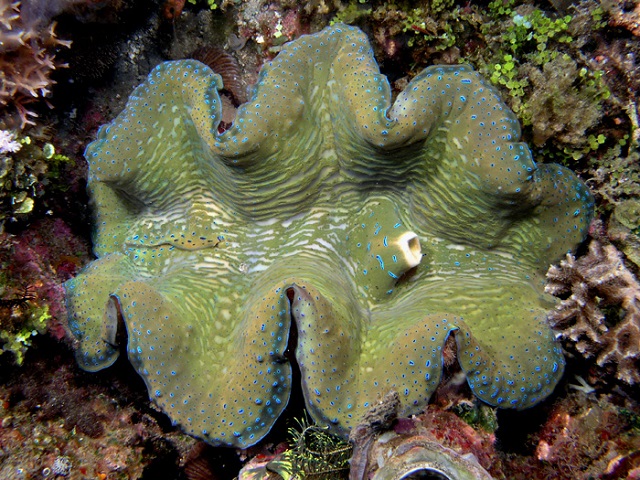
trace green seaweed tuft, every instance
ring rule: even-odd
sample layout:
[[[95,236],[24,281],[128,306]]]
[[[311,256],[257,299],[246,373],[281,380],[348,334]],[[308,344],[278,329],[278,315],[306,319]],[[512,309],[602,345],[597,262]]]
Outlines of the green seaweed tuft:
[[[281,475],[285,480],[290,479],[319,478],[348,479],[350,466],[349,462],[352,452],[352,447],[347,441],[329,432],[327,427],[313,424],[306,418],[296,420],[298,427],[289,427],[288,432],[291,438],[290,444],[291,448],[284,453],[277,465],[271,463],[268,467]]]

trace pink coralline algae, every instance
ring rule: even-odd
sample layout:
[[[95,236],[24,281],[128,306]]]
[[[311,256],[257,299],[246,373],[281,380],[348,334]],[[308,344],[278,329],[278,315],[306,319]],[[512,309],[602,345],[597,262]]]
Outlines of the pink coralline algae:
[[[582,392],[576,392],[556,404],[538,435],[535,456],[553,478],[599,478],[603,479],[640,478],[640,437],[638,433],[638,415],[629,409],[616,407],[609,401],[586,397]],[[536,478],[538,474],[530,471],[526,473]]]
[[[46,312],[40,315],[46,323],[42,325],[53,337],[59,340],[65,337],[66,333],[62,322],[67,313],[64,304],[64,293],[61,283],[74,275],[81,265],[89,259],[88,247],[77,237],[72,232],[69,226],[60,219],[46,219],[38,222],[18,235],[0,234],[0,262],[4,273],[10,280],[3,284],[2,296],[7,306],[1,314],[0,325],[5,341],[12,332],[17,332],[27,324],[33,312]],[[26,299],[16,308],[6,299],[22,299]],[[16,360],[20,362],[22,352],[10,349],[20,356]],[[0,346],[6,350],[8,345]]]

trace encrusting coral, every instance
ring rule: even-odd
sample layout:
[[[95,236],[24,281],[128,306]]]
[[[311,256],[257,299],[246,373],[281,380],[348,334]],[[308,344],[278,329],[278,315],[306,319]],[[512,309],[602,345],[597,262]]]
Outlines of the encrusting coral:
[[[77,359],[81,367],[92,372],[112,365],[120,353],[117,331],[120,317],[128,332],[127,356],[145,381],[152,399],[184,430],[210,443],[247,447],[264,437],[285,408],[292,390],[292,360],[298,364],[306,406],[314,421],[344,436],[377,399],[393,389],[401,396],[401,416],[420,412],[442,379],[444,344],[453,333],[459,362],[475,395],[494,406],[521,409],[537,404],[552,392],[563,372],[564,356],[545,319],[556,300],[542,291],[547,267],[583,240],[592,216],[593,198],[584,184],[569,170],[555,164],[536,165],[527,146],[521,142],[518,122],[480,75],[468,66],[431,66],[415,77],[392,104],[388,80],[381,75],[366,37],[360,30],[339,24],[289,43],[262,71],[250,101],[239,107],[233,126],[219,134],[221,79],[205,65],[192,59],[163,63],[133,92],[124,111],[88,146],[89,188],[95,207],[94,249],[98,259],[65,285],[71,330],[78,341]],[[285,355],[293,323],[297,332],[295,359]]]
[[[587,254],[577,259],[569,253],[559,265],[551,267],[547,274],[549,282],[546,287],[547,292],[557,296],[564,296],[571,294],[548,317],[553,328],[559,331],[559,337],[574,343],[576,350],[588,357],[596,356],[596,361],[599,366],[614,369],[617,378],[629,384],[640,384],[640,285],[634,275],[625,266],[620,252],[612,245],[604,245],[597,240],[591,240]],[[605,313],[605,308],[618,305],[623,311],[619,318],[609,318]]]
[[[49,94],[49,89],[54,82],[51,78],[51,74],[56,68],[64,65],[55,62],[54,49],[59,46],[70,47],[71,42],[57,38],[55,34],[55,22],[44,24],[34,19],[25,19],[21,12],[23,8],[20,1],[0,0],[0,107],[14,106],[17,110],[20,117],[22,127],[34,123],[30,117],[37,116],[26,107],[30,103]]]

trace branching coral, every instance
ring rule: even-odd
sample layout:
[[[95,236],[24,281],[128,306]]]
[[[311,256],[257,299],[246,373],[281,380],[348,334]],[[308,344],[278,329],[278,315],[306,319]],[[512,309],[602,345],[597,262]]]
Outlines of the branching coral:
[[[557,296],[569,295],[549,317],[552,327],[559,331],[559,337],[574,343],[577,350],[588,358],[595,355],[598,366],[614,369],[617,378],[629,384],[640,384],[640,285],[637,280],[624,264],[620,252],[612,245],[603,245],[594,239],[589,246],[588,254],[578,259],[569,254],[558,266],[552,266],[547,274],[549,282],[546,288],[547,292]],[[619,306],[622,310],[619,320],[606,313],[606,307]]]
[[[52,70],[63,65],[56,64],[53,50],[59,46],[69,47],[72,42],[58,39],[55,34],[55,22],[42,27],[39,22],[26,21],[21,13],[21,2],[6,0],[0,0],[0,107],[14,106],[18,111],[23,127],[34,122],[29,118],[37,115],[33,112],[27,109],[26,105],[39,98],[46,97],[49,93],[49,88],[55,82],[50,78]]]

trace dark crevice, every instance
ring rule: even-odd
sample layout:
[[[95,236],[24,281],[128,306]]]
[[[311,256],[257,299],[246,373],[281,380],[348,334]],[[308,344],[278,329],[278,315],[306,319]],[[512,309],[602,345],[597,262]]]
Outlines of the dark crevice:
[[[306,409],[304,396],[302,390],[302,378],[301,371],[295,356],[298,340],[298,332],[296,323],[294,319],[291,306],[295,295],[294,289],[290,287],[286,290],[286,294],[289,301],[291,314],[289,319],[290,323],[290,328],[287,346],[284,353],[284,358],[291,366],[291,382],[290,397],[287,406],[274,424],[270,431],[260,443],[266,444],[270,442],[276,444],[284,439],[289,437],[288,432],[288,428],[298,428],[298,420],[309,417]]]

